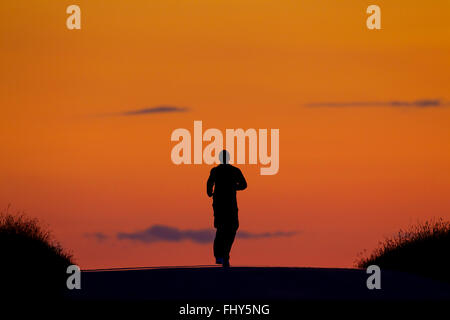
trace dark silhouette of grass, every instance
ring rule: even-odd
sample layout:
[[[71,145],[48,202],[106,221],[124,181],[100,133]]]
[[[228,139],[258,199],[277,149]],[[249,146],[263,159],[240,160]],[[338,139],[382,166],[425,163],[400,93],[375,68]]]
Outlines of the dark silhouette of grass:
[[[397,235],[386,239],[374,250],[370,256],[362,258],[356,262],[356,266],[362,268],[366,268],[370,265],[377,265],[383,269],[403,271],[414,273],[442,281],[450,282],[450,222],[439,219],[424,222],[416,225],[407,230],[400,230]]]
[[[53,300],[57,298],[62,298],[66,285],[67,276],[66,272],[67,266],[73,263],[72,255],[66,252],[57,241],[53,239],[49,230],[41,226],[38,220],[29,218],[23,214],[9,214],[8,211],[0,213],[0,272],[2,279],[0,289],[0,295],[9,299],[22,299]]]

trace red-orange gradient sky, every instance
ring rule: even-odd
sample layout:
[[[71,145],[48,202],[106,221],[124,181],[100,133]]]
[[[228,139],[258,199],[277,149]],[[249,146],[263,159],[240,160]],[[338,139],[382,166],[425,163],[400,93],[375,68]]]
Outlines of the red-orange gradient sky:
[[[299,1],[231,0],[39,1],[10,0],[0,3],[1,60],[0,97],[0,207],[23,211],[49,225],[63,246],[72,250],[79,265],[83,268],[206,264],[212,263],[212,247],[187,241],[144,244],[116,239],[117,232],[134,232],[158,224],[184,229],[200,229],[212,227],[212,206],[204,191],[210,165],[176,166],[170,160],[172,130],[182,127],[192,130],[193,120],[202,120],[204,128],[280,128],[280,170],[276,176],[259,176],[259,166],[240,165],[250,187],[238,195],[241,229],[250,232],[299,231],[298,236],[263,239],[238,239],[232,251],[232,265],[321,266],[351,267],[359,251],[373,249],[381,239],[417,221],[433,217],[450,218],[450,106],[444,104],[450,100],[450,1],[359,1],[309,0]],[[189,108],[187,112],[123,116],[111,114],[163,105]],[[76,3],[82,9],[82,29],[70,31],[66,28],[66,6]],[[366,7],[378,3],[382,13],[382,30],[371,31],[366,28]],[[330,102],[334,103],[384,101],[383,106],[307,107],[308,103]],[[440,99],[440,105],[432,107],[389,106],[389,101],[414,101],[420,99]],[[109,237],[102,242],[85,235],[98,232]]]

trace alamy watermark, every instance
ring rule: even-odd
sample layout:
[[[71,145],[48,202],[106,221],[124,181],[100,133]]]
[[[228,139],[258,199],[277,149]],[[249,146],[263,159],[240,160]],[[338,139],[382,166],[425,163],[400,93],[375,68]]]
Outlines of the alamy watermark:
[[[368,274],[372,274],[367,278],[366,285],[369,290],[377,289],[381,289],[381,270],[379,266],[375,265],[370,265],[366,270],[367,275]]]
[[[215,128],[206,129],[203,133],[203,125],[202,121],[194,121],[193,138],[189,129],[181,128],[175,129],[171,135],[171,142],[177,141],[178,143],[173,146],[171,153],[171,159],[173,163],[177,165],[184,164],[220,164],[219,154],[223,149],[227,150],[230,156],[229,164],[261,164],[260,175],[274,175],[278,173],[279,169],[279,129],[270,129],[270,147],[268,142],[269,136],[268,129],[257,129],[250,128],[245,130],[241,128],[225,130],[225,143],[224,136],[220,130]],[[203,147],[203,142],[209,142],[204,148]],[[248,149],[248,156],[245,154]]]
[[[66,13],[70,15],[66,18],[66,25],[67,29],[72,30],[81,30],[81,8],[77,5],[69,5],[66,9]],[[366,13],[371,15],[366,19],[366,25],[369,30],[377,30],[381,29],[381,8],[377,5],[369,5],[366,10]]]
[[[66,281],[66,285],[69,290],[77,289],[77,290],[81,289],[81,271],[78,265],[71,265],[67,267],[66,273],[70,275],[67,279]]]

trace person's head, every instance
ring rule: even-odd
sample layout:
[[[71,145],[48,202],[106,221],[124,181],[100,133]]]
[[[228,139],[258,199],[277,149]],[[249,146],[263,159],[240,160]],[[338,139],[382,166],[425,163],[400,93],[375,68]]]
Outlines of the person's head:
[[[221,164],[228,164],[230,160],[230,155],[228,151],[224,149],[225,150],[222,150],[219,154],[219,160]]]

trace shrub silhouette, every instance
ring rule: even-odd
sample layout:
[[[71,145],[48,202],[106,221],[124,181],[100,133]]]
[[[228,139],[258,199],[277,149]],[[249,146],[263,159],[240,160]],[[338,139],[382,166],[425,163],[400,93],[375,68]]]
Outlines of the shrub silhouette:
[[[364,257],[356,262],[356,266],[362,268],[366,268],[370,265],[377,265],[381,268],[415,273],[439,280],[450,282],[450,276],[449,272],[450,268],[450,222],[439,219],[424,222],[416,225],[407,230],[400,230],[397,235],[386,239],[375,249],[369,257]]]
[[[68,265],[73,264],[72,259],[72,255],[64,251],[60,244],[53,239],[49,230],[41,227],[38,220],[29,218],[22,214],[13,215],[6,212],[0,214],[0,255],[1,259],[0,270],[3,279],[0,287],[1,295],[10,299],[49,299],[62,298],[66,287],[66,281],[67,277],[66,270]]]

